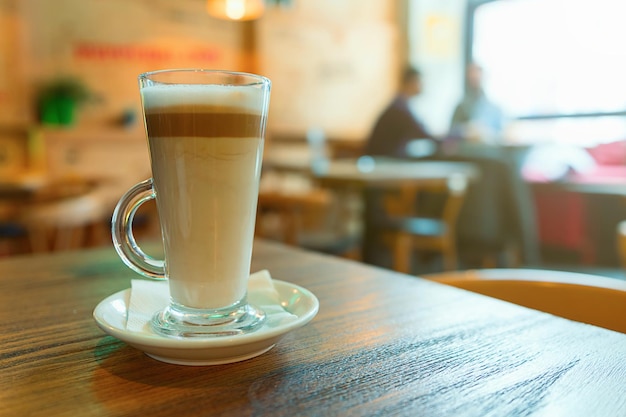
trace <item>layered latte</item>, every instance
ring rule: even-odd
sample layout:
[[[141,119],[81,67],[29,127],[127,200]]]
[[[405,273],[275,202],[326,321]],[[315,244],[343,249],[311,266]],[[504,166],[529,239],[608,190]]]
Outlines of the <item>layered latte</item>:
[[[142,88],[142,93],[158,211],[160,216],[166,259],[166,274],[169,280],[172,300],[187,307],[205,309],[218,308],[234,304],[245,296],[250,267],[265,123],[260,113],[262,96],[260,91],[229,86],[185,85],[156,85]]]

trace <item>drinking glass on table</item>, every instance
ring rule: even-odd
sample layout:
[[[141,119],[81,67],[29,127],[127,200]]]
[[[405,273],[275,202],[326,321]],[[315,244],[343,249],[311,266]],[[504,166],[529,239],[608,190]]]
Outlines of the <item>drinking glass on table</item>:
[[[154,330],[160,334],[179,337],[209,337],[239,334],[253,331],[263,323],[264,313],[247,302],[247,283],[249,277],[263,147],[270,92],[270,81],[262,76],[231,72],[187,69],[155,71],[139,75],[139,81],[153,177],[136,185],[120,199],[113,216],[112,225],[114,245],[120,257],[130,268],[147,277],[168,280],[171,298],[169,306],[155,315],[151,323]],[[132,220],[140,205],[151,199],[156,199],[163,239],[165,260],[154,259],[144,253],[135,241],[132,231]]]

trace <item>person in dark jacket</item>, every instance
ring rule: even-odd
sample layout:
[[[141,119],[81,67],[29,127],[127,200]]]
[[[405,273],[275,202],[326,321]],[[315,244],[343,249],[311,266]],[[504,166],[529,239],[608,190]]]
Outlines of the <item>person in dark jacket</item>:
[[[428,132],[420,121],[416,119],[409,107],[409,100],[421,93],[421,73],[413,67],[407,67],[402,75],[400,86],[397,94],[391,102],[384,110],[378,118],[366,143],[364,154],[371,156],[404,157],[408,156],[407,145],[414,140],[425,139],[434,142],[433,136]]]
[[[373,157],[414,158],[432,155],[437,149],[437,142],[410,110],[409,101],[421,93],[421,73],[413,67],[407,67],[402,74],[400,85],[396,96],[380,115],[376,122],[366,143],[364,154]],[[387,246],[383,243],[382,236],[387,227],[387,216],[383,206],[383,201],[386,190],[373,187],[368,187],[364,192],[364,224],[362,248],[362,260],[367,263],[385,267],[391,267],[390,254]],[[421,143],[418,147],[418,152],[414,152],[416,143]]]

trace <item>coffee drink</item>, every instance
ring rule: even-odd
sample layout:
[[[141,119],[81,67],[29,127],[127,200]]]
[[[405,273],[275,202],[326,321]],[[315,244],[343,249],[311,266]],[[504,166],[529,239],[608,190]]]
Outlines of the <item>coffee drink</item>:
[[[173,302],[195,309],[221,308],[238,302],[245,297],[250,266],[265,124],[261,113],[263,96],[260,91],[233,87],[200,85],[159,85],[146,87],[141,90],[146,122],[157,205],[161,222],[166,262],[166,275],[170,282],[170,291]]]
[[[152,177],[134,185],[119,200],[112,217],[112,236],[114,247],[123,262],[134,271],[147,278],[168,280],[170,295],[169,304],[152,315],[150,327],[156,334],[174,338],[231,336],[253,332],[264,324],[266,316],[263,310],[247,302],[247,286],[249,278],[263,146],[271,83],[267,78],[251,74],[195,69],[149,71],[138,77],[151,161]],[[136,242],[132,230],[135,213],[143,203],[156,199],[166,259],[155,259],[147,255]]]

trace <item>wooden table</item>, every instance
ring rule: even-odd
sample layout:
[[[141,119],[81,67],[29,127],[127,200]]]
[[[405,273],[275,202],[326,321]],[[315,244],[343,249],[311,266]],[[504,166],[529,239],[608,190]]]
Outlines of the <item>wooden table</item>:
[[[356,160],[339,160],[329,161],[328,165],[313,172],[313,177],[324,185],[354,186],[361,187],[367,186],[374,187],[397,187],[408,182],[446,179],[455,174],[460,174],[469,179],[476,179],[479,175],[478,169],[471,163],[439,161],[415,161],[387,158],[379,158],[363,157]]]
[[[288,159],[269,159],[264,161],[264,168],[280,172],[289,172],[307,175],[324,185],[335,186],[354,186],[358,187],[369,186],[394,187],[410,181],[447,178],[452,174],[462,174],[471,179],[476,179],[480,174],[478,169],[471,163],[442,161],[412,160],[383,157],[370,157],[367,156],[355,159],[337,159],[325,161],[319,161],[315,165],[296,158]]]
[[[268,268],[274,277],[304,286],[318,295],[321,311],[311,323],[285,336],[271,351],[249,361],[210,367],[185,367],[161,363],[99,331],[92,318],[92,310],[101,299],[128,286],[134,274],[122,264],[112,249],[10,259],[0,262],[0,415],[5,416],[264,416],[400,415],[405,416],[626,416],[626,335],[567,320],[442,285],[345,260],[310,253],[257,240],[252,269]]]
[[[533,189],[544,192],[570,192],[584,194],[592,196],[600,195],[601,196],[626,197],[626,192],[625,179],[616,179],[612,181],[599,181],[597,182],[589,181],[569,180],[565,180],[556,182],[537,182],[529,181],[529,184]]]
[[[74,197],[82,195],[102,185],[111,182],[105,178],[93,178],[71,177],[56,179],[51,179],[41,175],[33,175],[9,179],[0,180],[0,201],[7,202],[25,202],[34,201],[39,202],[60,200],[66,198]]]

